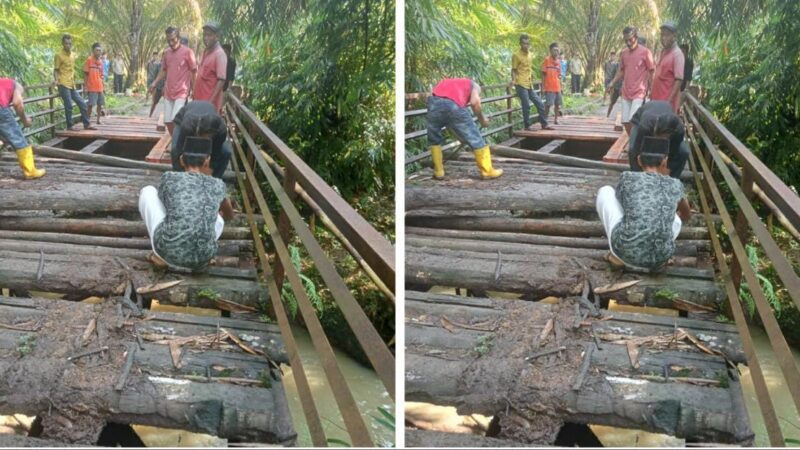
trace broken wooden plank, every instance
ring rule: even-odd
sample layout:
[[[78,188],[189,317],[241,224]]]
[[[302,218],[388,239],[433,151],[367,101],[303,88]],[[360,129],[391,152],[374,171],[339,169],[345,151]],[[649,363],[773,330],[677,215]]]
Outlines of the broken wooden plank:
[[[81,153],[90,153],[88,154],[94,153],[103,148],[109,141],[106,139],[99,139],[94,141],[80,150]]]
[[[566,142],[566,140],[560,139],[556,139],[536,150],[541,153],[553,153],[559,150]]]

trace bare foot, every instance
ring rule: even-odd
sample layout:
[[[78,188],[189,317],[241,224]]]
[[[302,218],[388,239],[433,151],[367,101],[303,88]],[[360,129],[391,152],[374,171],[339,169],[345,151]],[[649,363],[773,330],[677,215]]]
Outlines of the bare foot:
[[[167,263],[157,255],[153,252],[150,252],[150,253],[147,258],[151,263],[157,267],[158,267],[162,268],[167,267]]]

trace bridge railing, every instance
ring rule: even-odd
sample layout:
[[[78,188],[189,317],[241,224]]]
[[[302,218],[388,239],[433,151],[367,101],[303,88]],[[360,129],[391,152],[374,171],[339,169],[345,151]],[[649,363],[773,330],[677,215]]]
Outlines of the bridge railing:
[[[522,124],[521,106],[513,106],[516,95],[513,85],[509,83],[482,86],[481,103],[484,109],[484,114],[490,121],[490,128],[480,132],[485,139],[507,133],[509,138],[513,135],[514,128]],[[417,141],[423,141],[427,136],[427,131],[425,125],[425,117],[428,113],[425,104],[430,92],[406,93],[406,109],[404,117],[406,133],[404,137],[406,152],[405,165],[413,164],[430,157],[430,150],[424,150],[416,154],[409,155],[409,150],[424,148],[424,144],[417,144]],[[455,139],[446,142],[442,147],[444,152],[449,152],[458,148],[462,144]],[[540,82],[533,85],[536,90],[540,90]],[[539,115],[533,115],[532,120],[536,121]],[[501,123],[496,123],[499,116]]]
[[[24,136],[27,138],[31,137],[38,138],[44,133],[49,132],[51,138],[55,137],[55,134],[58,124],[55,119],[64,120],[65,111],[60,99],[56,85],[53,82],[33,85],[25,86],[24,103],[27,116],[34,120],[34,126],[29,130],[24,130]],[[82,83],[76,83],[77,92],[82,93]],[[78,108],[77,104],[73,104],[73,111]]]
[[[303,201],[343,243],[381,288],[391,303],[394,299],[395,262],[393,245],[369,224],[276,135],[238,98],[229,91],[225,110],[235,150],[233,162],[264,278],[286,346],[304,413],[314,446],[326,446],[327,442],[316,405],[313,399],[281,295],[284,279],[288,280],[297,302],[299,311],[310,335],[353,445],[363,447],[374,445],[348,385],[336,361],[332,348],[306,291],[299,273],[293,264],[288,244],[292,236],[301,241],[367,357],[392,399],[395,395],[395,358],[316,239],[295,205],[295,201]],[[256,210],[262,215],[275,251],[274,265],[266,253],[255,218]],[[281,205],[278,217],[274,217],[265,198],[265,191]],[[261,179],[269,187],[262,191]]]
[[[752,338],[743,309],[740,287],[743,278],[746,282],[756,310],[775,354],[783,377],[782,384],[788,388],[795,407],[800,417],[800,373],[789,346],[780,328],[761,278],[749,262],[747,246],[751,245],[751,236],[757,238],[756,246],[770,262],[783,286],[796,306],[800,307],[800,278],[787,257],[779,247],[768,228],[757,213],[755,206],[760,202],[774,214],[781,214],[790,227],[800,228],[800,198],[727,129],[691,94],[686,93],[683,111],[687,125],[687,132],[694,155],[690,162],[694,172],[701,204],[709,230],[716,230],[715,224],[711,217],[712,208],[718,212],[727,233],[723,238],[733,252],[730,267],[727,263],[720,236],[712,231],[710,235],[731,310],[741,337],[760,408],[772,446],[785,446],[785,441]],[[739,210],[734,215],[730,212],[719,186],[725,184]],[[739,178],[735,173],[738,168]]]

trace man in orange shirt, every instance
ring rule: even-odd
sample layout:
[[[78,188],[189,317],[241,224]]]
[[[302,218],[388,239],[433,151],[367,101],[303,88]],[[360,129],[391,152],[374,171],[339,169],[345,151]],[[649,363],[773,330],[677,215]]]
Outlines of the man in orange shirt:
[[[103,114],[104,98],[103,71],[102,50],[100,42],[92,44],[92,55],[88,57],[84,65],[83,70],[85,77],[84,89],[88,96],[88,116],[90,119],[92,112],[92,107],[97,105],[97,124],[100,125],[100,118]]]
[[[542,65],[542,70],[543,88],[545,99],[545,106],[544,115],[546,120],[549,115],[550,106],[555,106],[554,115],[554,124],[558,125],[558,118],[562,101],[560,80],[561,76],[561,64],[559,58],[559,51],[558,44],[554,42],[549,46],[550,55],[546,57]]]

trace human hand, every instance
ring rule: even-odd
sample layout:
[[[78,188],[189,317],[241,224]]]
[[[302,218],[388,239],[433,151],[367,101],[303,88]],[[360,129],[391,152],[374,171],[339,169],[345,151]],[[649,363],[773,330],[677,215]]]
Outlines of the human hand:
[[[32,123],[32,119],[28,117],[24,117],[22,123],[23,121],[23,125],[25,128],[30,127],[31,127]]]
[[[487,118],[483,118],[480,120],[481,126],[485,128],[489,126],[489,121]]]

